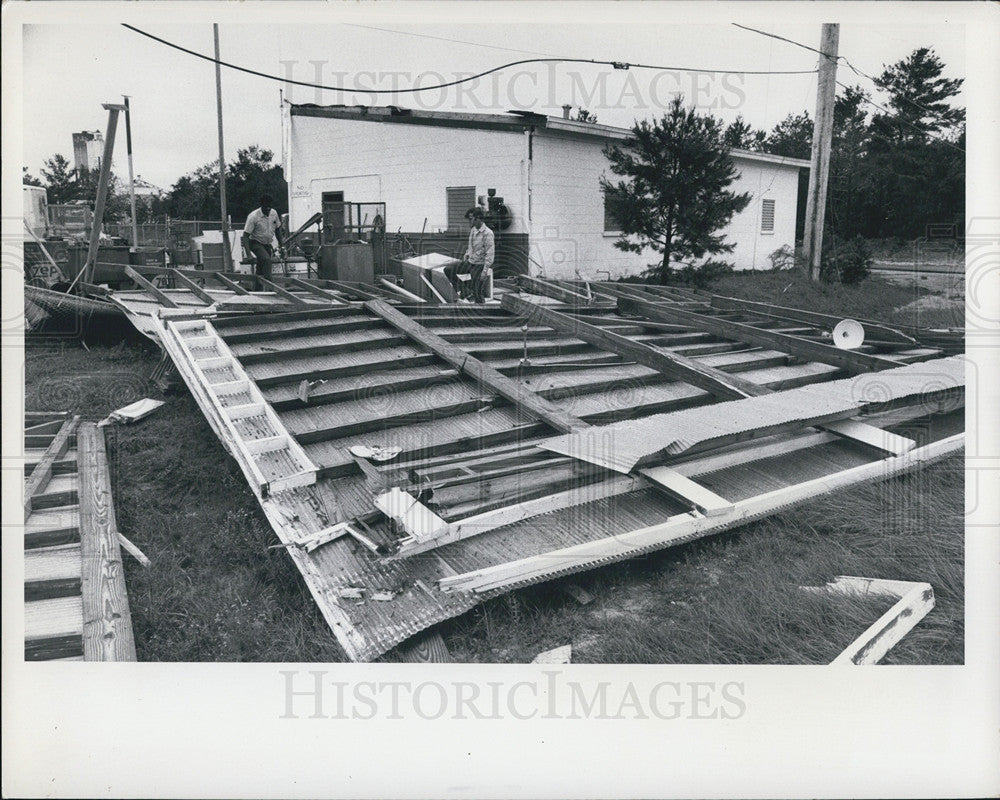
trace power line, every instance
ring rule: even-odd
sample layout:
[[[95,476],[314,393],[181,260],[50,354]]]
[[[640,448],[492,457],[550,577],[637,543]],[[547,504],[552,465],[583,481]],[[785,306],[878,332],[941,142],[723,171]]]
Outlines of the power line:
[[[771,38],[780,40],[825,56],[821,51],[799,42],[764,31],[735,23],[731,23],[736,27]],[[885,90],[880,80],[855,67],[846,57],[841,55],[836,58],[841,61],[857,75],[868,79],[879,89]],[[901,95],[900,99],[923,111],[928,114],[933,115],[934,111],[911,99]],[[876,106],[889,115],[898,116],[884,108]],[[837,82],[841,87],[848,88],[844,84]]]
[[[663,66],[604,60],[558,57],[554,58],[531,58],[511,62],[456,80],[423,87],[387,89],[357,88],[342,86],[331,86],[300,81],[259,71],[222,61],[179,45],[128,24],[122,23],[123,27],[169,47],[209,62],[251,75],[287,84],[330,91],[375,94],[391,94],[419,92],[446,88],[472,81],[514,66],[541,63],[574,63],[610,66],[615,69],[626,70],[633,68],[680,72],[697,72],[707,74],[742,74],[746,75],[797,74],[813,74],[816,70],[792,71],[763,71],[696,69],[688,67]]]
[[[555,54],[507,47],[431,35],[385,28],[375,26],[352,23],[340,23],[346,26],[407,36],[467,45],[489,49],[512,52],[545,57],[556,57]]]
[[[885,113],[887,115],[907,125],[917,131],[922,133],[932,139],[952,148],[964,154],[967,152],[964,149],[943,138],[930,135],[926,130],[896,114],[861,94],[860,99]],[[850,89],[847,85],[837,80],[837,85],[845,89]]]

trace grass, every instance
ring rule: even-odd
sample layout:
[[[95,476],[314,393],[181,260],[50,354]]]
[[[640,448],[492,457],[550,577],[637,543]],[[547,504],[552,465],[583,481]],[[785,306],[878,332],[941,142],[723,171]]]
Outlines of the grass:
[[[492,599],[439,629],[456,661],[525,663],[544,650],[572,642],[575,662],[622,663],[826,663],[891,605],[891,601],[815,596],[798,590],[801,585],[820,585],[838,574],[927,581],[934,587],[938,606],[887,656],[886,663],[954,664],[963,662],[963,463],[957,456],[913,475],[843,492],[730,533]],[[88,350],[76,339],[32,337],[26,349],[25,406],[28,410],[68,410],[94,421],[143,396],[166,399],[166,405],[138,424],[106,428],[118,527],[152,559],[146,570],[126,555],[125,568],[138,656],[145,661],[339,661],[345,658],[287,553],[270,547],[277,540],[233,460],[227,456],[187,392],[164,397],[148,379],[160,352],[136,333],[119,331],[88,335]],[[836,314],[885,319],[914,298],[914,291],[871,278],[859,287],[816,285],[788,273],[728,276],[712,291]],[[596,597],[583,607],[560,589],[572,581]]]
[[[896,310],[922,297],[927,292],[919,287],[903,286],[873,276],[854,286],[837,283],[815,283],[796,270],[774,272],[741,272],[725,276],[709,288],[712,293],[758,302],[766,302],[789,307],[846,317],[861,318],[889,322]]]

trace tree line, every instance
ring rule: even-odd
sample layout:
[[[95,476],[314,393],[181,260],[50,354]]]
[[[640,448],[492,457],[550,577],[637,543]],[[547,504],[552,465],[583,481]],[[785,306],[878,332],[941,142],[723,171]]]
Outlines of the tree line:
[[[919,48],[907,57],[884,69],[874,83],[889,99],[873,105],[872,93],[859,86],[839,86],[835,102],[826,221],[830,233],[843,240],[860,236],[870,239],[896,238],[909,240],[925,236],[930,225],[960,223],[965,217],[965,110],[950,103],[962,88],[963,80],[943,78],[944,64],[930,48]],[[787,116],[769,132],[755,130],[739,117],[724,130],[723,141],[731,147],[768,152],[780,156],[810,159],[813,123],[808,111]],[[800,214],[804,212],[805,188],[800,186]]]
[[[927,235],[930,225],[962,223],[965,212],[965,110],[950,104],[962,87],[962,80],[943,78],[944,63],[928,48],[919,48],[906,58],[886,68],[874,81],[889,99],[877,104],[863,87],[842,85],[836,96],[824,241],[824,269],[827,277],[853,283],[866,276],[871,259],[864,240],[884,238],[914,239]],[[649,248],[660,254],[660,262],[649,265],[647,275],[666,284],[678,277],[701,284],[730,267],[721,257],[734,248],[720,231],[751,202],[749,193],[736,194],[729,188],[738,176],[730,151],[742,149],[807,160],[811,154],[813,123],[807,111],[789,115],[769,132],[755,130],[740,117],[727,126],[711,114],[701,115],[677,96],[660,121],[637,120],[627,140],[604,148],[614,177],[603,176],[601,185],[621,233],[614,245],[622,250],[640,253]],[[800,171],[797,238],[801,238],[809,173]]]
[[[234,220],[241,221],[258,206],[261,195],[267,193],[274,197],[275,207],[281,214],[287,210],[287,185],[280,166],[273,164],[273,151],[255,145],[237,150],[236,158],[226,166],[227,211]],[[204,165],[178,179],[165,195],[137,205],[136,217],[139,223],[161,221],[168,216],[174,219],[220,220],[218,160]],[[56,154],[43,165],[40,180],[23,170],[23,183],[45,187],[49,204],[60,204],[84,202],[94,205],[97,193],[98,171],[77,172],[63,154]],[[111,172],[105,215],[105,222],[124,222],[129,219],[130,207],[127,183]]]

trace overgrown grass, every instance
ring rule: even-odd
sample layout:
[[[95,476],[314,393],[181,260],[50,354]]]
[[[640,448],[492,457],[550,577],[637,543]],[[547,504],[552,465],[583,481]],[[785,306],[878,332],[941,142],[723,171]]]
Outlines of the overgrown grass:
[[[813,282],[797,270],[773,272],[739,272],[725,276],[709,288],[711,293],[845,317],[851,317],[890,322],[896,310],[924,296],[928,292],[920,287],[897,285],[873,275],[855,286],[832,283]]]

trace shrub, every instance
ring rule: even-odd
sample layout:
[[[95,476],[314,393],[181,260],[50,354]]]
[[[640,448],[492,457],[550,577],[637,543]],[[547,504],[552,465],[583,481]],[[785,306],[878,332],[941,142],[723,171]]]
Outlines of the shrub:
[[[849,241],[834,241],[829,251],[824,254],[821,266],[821,279],[827,282],[833,282],[838,281],[846,285],[856,285],[869,276],[872,263],[872,255],[869,246],[860,235]]]
[[[788,270],[793,269],[802,265],[802,259],[791,247],[785,245],[770,253],[768,258],[771,263],[771,270],[775,271]]]

